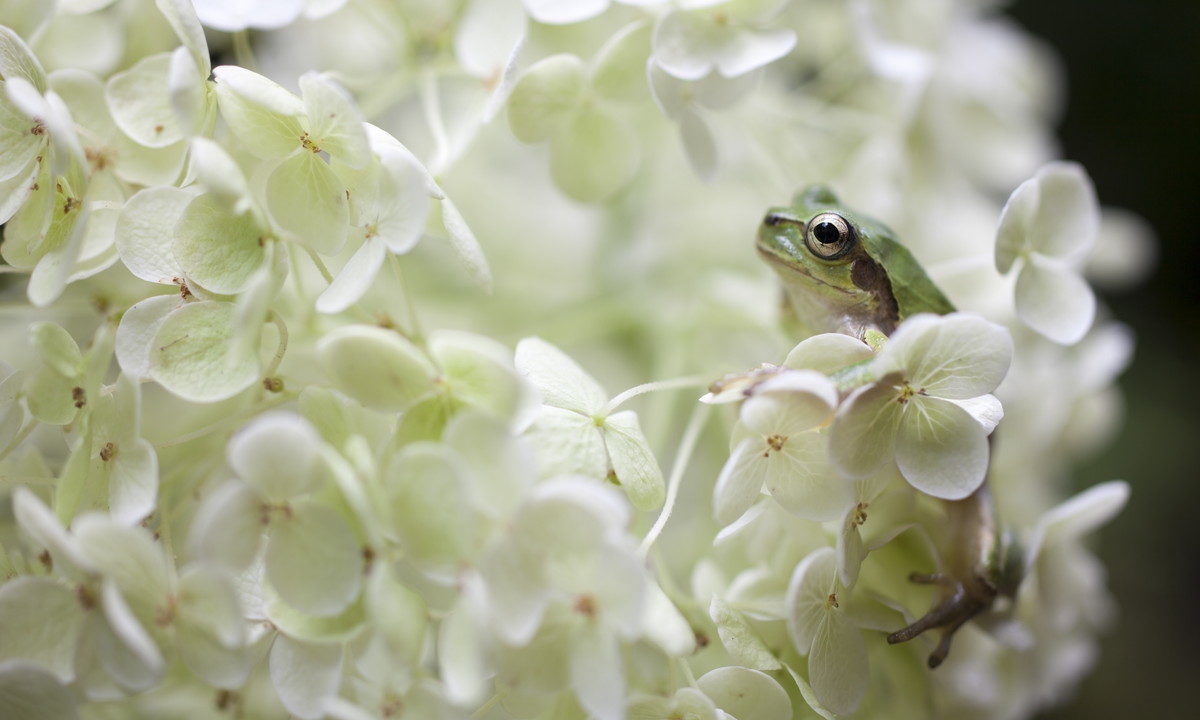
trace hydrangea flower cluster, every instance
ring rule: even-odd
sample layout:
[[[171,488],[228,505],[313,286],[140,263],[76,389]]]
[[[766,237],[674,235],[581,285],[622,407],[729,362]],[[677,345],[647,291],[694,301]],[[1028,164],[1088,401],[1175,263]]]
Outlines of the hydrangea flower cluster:
[[[287,0],[61,0],[0,6],[0,570],[0,714],[6,718],[197,717],[785,720],[796,716],[1025,718],[1068,695],[1090,666],[1113,607],[1088,537],[1123,507],[1130,488],[1117,480],[1066,498],[1070,467],[1113,435],[1121,415],[1115,379],[1130,359],[1133,339],[1094,296],[1089,279],[1133,281],[1143,265],[1113,263],[1113,250],[1148,242],[1127,222],[1107,227],[1084,169],[1056,158],[1049,128],[1058,92],[1052,55],[983,3],[827,3],[804,0]],[[778,286],[752,256],[753,231],[765,207],[817,180],[889,222],[961,312],[908,317],[889,338],[785,337],[778,321]]]

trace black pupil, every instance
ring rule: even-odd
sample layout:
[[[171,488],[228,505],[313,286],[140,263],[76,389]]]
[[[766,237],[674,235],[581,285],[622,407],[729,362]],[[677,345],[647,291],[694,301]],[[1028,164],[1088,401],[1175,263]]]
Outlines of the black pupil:
[[[813,229],[813,235],[821,244],[832,244],[839,241],[841,235],[840,231],[836,225],[830,222],[820,222]]]

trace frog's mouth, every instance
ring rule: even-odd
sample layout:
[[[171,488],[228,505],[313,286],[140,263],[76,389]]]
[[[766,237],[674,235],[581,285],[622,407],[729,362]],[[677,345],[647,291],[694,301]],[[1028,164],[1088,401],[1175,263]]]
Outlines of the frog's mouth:
[[[757,244],[756,248],[758,252],[776,272],[782,275],[787,274],[804,278],[807,283],[829,289],[840,295],[853,298],[857,293],[846,287],[834,284],[815,275],[806,266],[786,261],[784,255],[763,244]]]

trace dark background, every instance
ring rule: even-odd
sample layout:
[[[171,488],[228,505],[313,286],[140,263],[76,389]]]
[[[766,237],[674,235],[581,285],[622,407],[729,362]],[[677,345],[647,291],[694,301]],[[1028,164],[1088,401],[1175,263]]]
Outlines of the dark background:
[[[1200,2],[1157,0],[1020,0],[1009,9],[1019,23],[1057,49],[1065,67],[1068,97],[1059,132],[1064,157],[1081,162],[1092,176],[1102,203],[1132,209],[1148,219],[1157,233],[1160,253],[1157,268],[1148,281],[1130,291],[1105,293],[1103,299],[1117,317],[1132,327],[1138,337],[1134,363],[1123,379],[1127,408],[1125,427],[1115,443],[1076,474],[1079,488],[1116,477],[1128,480],[1134,489],[1129,506],[1101,535],[1097,546],[1109,569],[1111,586],[1120,604],[1118,623],[1104,640],[1100,663],[1068,704],[1042,716],[1045,720],[1200,717],[1195,694],[1200,675],[1200,402],[1200,280],[1197,276],[1200,234],[1200,183],[1195,182],[1200,159]]]

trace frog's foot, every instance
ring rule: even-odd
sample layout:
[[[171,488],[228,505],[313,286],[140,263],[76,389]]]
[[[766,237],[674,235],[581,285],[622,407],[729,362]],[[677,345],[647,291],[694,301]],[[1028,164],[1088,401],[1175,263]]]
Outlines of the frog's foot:
[[[966,584],[938,573],[928,574],[913,573],[910,577],[911,582],[923,584],[939,584],[953,589],[952,593],[939,602],[925,615],[906,627],[891,634],[887,638],[889,645],[908,641],[933,628],[943,628],[940,641],[928,659],[928,665],[931,669],[939,666],[948,655],[954,633],[967,622],[990,607],[995,596],[995,590],[980,582],[977,587],[970,587]]]

